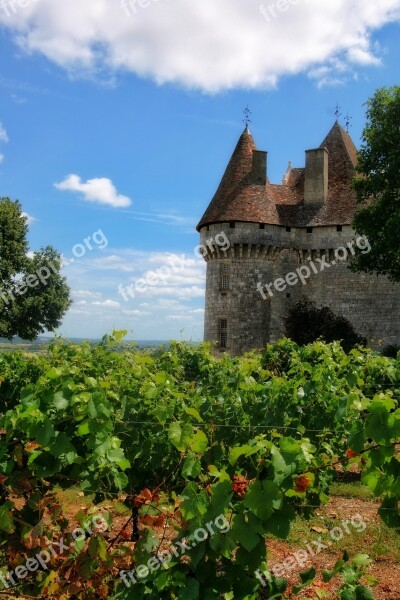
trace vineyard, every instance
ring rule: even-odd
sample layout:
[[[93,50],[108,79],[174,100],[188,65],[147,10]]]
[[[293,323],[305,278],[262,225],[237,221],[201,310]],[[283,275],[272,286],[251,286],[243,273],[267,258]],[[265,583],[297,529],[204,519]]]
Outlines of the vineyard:
[[[115,332],[96,346],[71,344],[59,340],[52,343],[46,354],[0,353],[0,598],[98,599],[254,600],[302,597],[317,575],[315,569],[298,570],[298,583],[294,586],[268,567],[266,536],[286,539],[298,514],[307,519],[328,501],[338,470],[353,468],[380,503],[379,514],[384,524],[399,533],[400,464],[398,450],[400,435],[400,356],[395,360],[361,348],[345,353],[339,343],[298,346],[287,339],[266,348],[265,353],[216,360],[206,345],[196,348],[179,343],[155,352],[136,351],[133,346],[118,352],[124,332]],[[322,573],[325,583],[340,575],[339,599],[367,600],[373,598],[373,590],[363,578],[370,559],[364,554],[352,556],[345,552],[332,571]],[[90,505],[72,515],[64,508],[59,492],[73,489],[78,498],[91,497]],[[122,518],[109,508],[118,500]]]

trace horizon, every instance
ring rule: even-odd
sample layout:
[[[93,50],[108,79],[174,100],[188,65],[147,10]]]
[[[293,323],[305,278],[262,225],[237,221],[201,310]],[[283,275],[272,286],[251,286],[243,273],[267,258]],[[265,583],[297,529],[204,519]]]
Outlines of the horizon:
[[[304,167],[305,151],[320,145],[338,116],[343,127],[348,120],[352,140],[360,147],[367,101],[377,88],[399,83],[400,0],[386,0],[381,6],[369,1],[352,0],[351,7],[339,0],[323,6],[316,0],[301,0],[283,5],[225,0],[217,4],[207,0],[196,10],[182,0],[147,3],[145,9],[130,3],[112,4],[107,0],[89,0],[82,6],[73,0],[60,11],[53,10],[53,0],[42,0],[12,7],[7,0],[0,10],[1,43],[0,176],[2,195],[20,200],[30,223],[29,240],[32,252],[50,243],[65,256],[64,269],[74,302],[57,333],[69,338],[98,339],[114,329],[127,329],[132,340],[203,339],[205,288],[205,261],[195,252],[200,240],[195,228],[214,195],[246,121],[245,107],[251,107],[250,130],[259,149],[268,151],[268,177],[279,184],[290,160],[294,167]]]

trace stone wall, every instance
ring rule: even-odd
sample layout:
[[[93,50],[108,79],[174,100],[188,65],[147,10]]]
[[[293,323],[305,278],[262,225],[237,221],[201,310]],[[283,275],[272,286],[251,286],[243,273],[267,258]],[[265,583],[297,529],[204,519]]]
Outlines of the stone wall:
[[[209,250],[206,256],[207,270],[205,324],[205,341],[219,341],[219,321],[226,318],[228,322],[228,336],[227,351],[234,355],[264,347],[267,343],[275,341],[284,335],[285,316],[293,305],[303,298],[307,298],[320,306],[328,306],[337,314],[341,314],[353,324],[357,332],[364,336],[373,347],[381,347],[390,344],[400,344],[400,284],[393,284],[385,277],[353,273],[349,270],[347,262],[335,261],[335,249],[348,247],[349,257],[352,253],[347,245],[354,240],[355,235],[352,228],[344,225],[341,232],[335,227],[318,227],[308,231],[303,228],[291,228],[289,232],[285,227],[265,225],[262,230],[259,224],[249,223],[235,223],[234,229],[227,223],[201,228],[201,241]],[[257,289],[257,284],[264,286],[302,267],[308,266],[311,270],[310,260],[319,267],[323,256],[326,262],[338,262],[321,272],[312,273],[304,285],[300,282],[280,291],[270,288],[272,295],[265,289],[263,295]],[[229,238],[230,246],[226,252],[211,242],[221,231]],[[229,289],[221,290],[221,274],[229,269]]]

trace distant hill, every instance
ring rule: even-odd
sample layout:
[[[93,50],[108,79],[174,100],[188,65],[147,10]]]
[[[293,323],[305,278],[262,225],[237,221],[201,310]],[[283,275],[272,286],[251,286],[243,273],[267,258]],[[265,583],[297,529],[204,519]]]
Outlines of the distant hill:
[[[33,352],[43,351],[53,338],[45,336],[40,336],[34,341],[27,341],[20,338],[16,337],[11,341],[0,337],[0,350],[25,350]],[[159,348],[163,346],[168,347],[170,346],[170,341],[164,340],[126,340],[125,344],[119,346],[119,348],[129,344],[135,344],[135,348],[144,349]],[[62,338],[75,344],[81,344],[88,341],[91,344],[98,344],[102,339],[74,338]],[[198,342],[186,342],[197,347]]]

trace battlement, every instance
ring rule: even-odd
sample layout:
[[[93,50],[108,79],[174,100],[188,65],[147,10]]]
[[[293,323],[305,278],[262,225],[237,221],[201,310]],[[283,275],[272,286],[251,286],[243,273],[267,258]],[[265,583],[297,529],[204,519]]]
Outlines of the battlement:
[[[205,254],[207,269],[205,323],[205,341],[216,342],[221,351],[237,354],[260,348],[285,336],[285,320],[288,313],[299,300],[307,299],[319,306],[327,306],[350,321],[356,330],[373,346],[379,339],[383,345],[400,343],[400,285],[391,283],[386,277],[354,273],[349,268],[356,242],[363,252],[370,251],[369,241],[357,237],[351,224],[356,210],[356,200],[352,185],[357,159],[357,151],[350,136],[336,123],[319,148],[307,151],[305,168],[295,168],[290,164],[281,186],[270,184],[267,175],[267,153],[258,150],[248,129],[241,136],[216,193],[198,226],[203,247],[209,247],[208,241],[220,235],[228,242],[222,246],[217,246]]]

